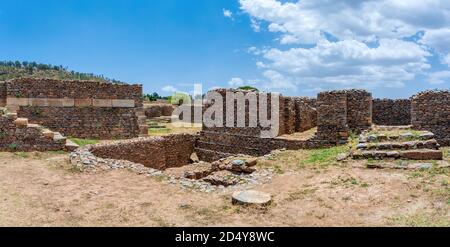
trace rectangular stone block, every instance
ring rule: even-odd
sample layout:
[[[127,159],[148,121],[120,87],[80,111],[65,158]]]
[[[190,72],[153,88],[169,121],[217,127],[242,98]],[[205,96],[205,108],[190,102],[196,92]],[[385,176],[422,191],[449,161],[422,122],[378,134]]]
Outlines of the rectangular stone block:
[[[74,106],[77,107],[87,107],[92,106],[92,99],[74,99]]]
[[[49,106],[50,104],[47,98],[30,98],[29,100],[29,104],[32,106]]]
[[[59,100],[61,100],[62,107],[74,107],[75,103],[74,104],[74,99],[70,98],[64,98]]]
[[[406,159],[417,160],[442,160],[443,158],[443,152],[440,150],[430,150],[427,149],[423,150],[412,150],[402,151],[400,154],[401,157]]]
[[[10,106],[28,106],[29,104],[29,99],[27,98],[20,98],[12,97],[8,97],[7,100],[7,105]]]
[[[96,107],[112,107],[112,100],[110,99],[93,99],[93,106]]]
[[[131,108],[135,107],[135,101],[133,100],[125,100],[117,99],[113,99],[112,102],[112,107],[130,108]]]

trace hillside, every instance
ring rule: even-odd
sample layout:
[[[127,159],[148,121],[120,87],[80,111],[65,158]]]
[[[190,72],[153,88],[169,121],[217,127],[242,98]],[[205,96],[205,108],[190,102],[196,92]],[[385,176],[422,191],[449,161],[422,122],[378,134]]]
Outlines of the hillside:
[[[105,77],[102,75],[97,75],[90,73],[82,73],[68,70],[67,67],[50,65],[48,64],[42,64],[34,62],[4,61],[0,61],[0,81],[3,81],[15,78],[51,78],[56,79],[79,80],[87,80],[105,82],[113,83],[118,84],[126,84],[123,82]]]

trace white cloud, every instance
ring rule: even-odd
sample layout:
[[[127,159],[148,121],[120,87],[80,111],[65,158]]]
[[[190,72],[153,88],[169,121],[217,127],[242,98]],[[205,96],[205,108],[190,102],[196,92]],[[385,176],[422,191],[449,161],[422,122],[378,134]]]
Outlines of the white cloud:
[[[450,53],[448,54],[443,58],[443,62],[449,66],[450,68]]]
[[[223,9],[223,13],[224,17],[226,17],[232,19],[233,19],[233,15],[232,11],[231,11],[227,9]]]
[[[239,87],[244,85],[244,80],[242,78],[236,77],[234,78],[232,78],[228,83],[230,87]]]
[[[324,30],[341,39],[353,38],[359,40],[369,40],[376,36],[387,38],[399,38],[415,34],[419,30],[435,29],[448,26],[450,22],[450,5],[447,0],[425,0],[421,1],[391,0],[371,0],[361,1],[349,0],[343,1],[321,0],[305,0],[294,2],[282,2],[275,0],[240,0],[242,10],[248,13],[251,17],[268,22],[270,31],[283,33],[289,36],[295,37],[300,43],[314,43],[322,38]]]
[[[428,82],[431,84],[436,85],[443,84],[447,82],[448,84],[450,81],[450,71],[439,71],[437,72],[431,73],[428,77]]]
[[[171,85],[167,85],[169,86],[166,86],[161,89],[163,92],[174,93],[178,91],[179,90],[175,87]]]
[[[264,64],[264,68],[278,71],[290,77],[299,84],[337,84],[344,86],[356,86],[371,87],[375,86],[398,87],[403,85],[402,81],[414,79],[416,73],[429,68],[425,58],[430,54],[414,43],[397,40],[380,40],[379,46],[375,48],[371,48],[364,43],[354,40],[347,40],[336,42],[330,42],[322,39],[314,48],[294,48],[284,51],[274,48],[265,52],[263,57],[266,61]]]
[[[281,1],[275,0],[240,0],[241,10],[249,14],[251,20],[256,20],[260,25],[267,25],[267,31],[279,34],[277,40],[281,46],[262,50],[253,47],[252,54],[258,57],[257,67],[263,70],[263,76],[277,86],[290,90],[301,85],[311,88],[356,87],[372,88],[377,87],[403,87],[419,75],[426,74],[431,67],[428,57],[435,55],[441,57],[441,62],[450,65],[450,5],[448,0],[428,0],[420,1],[398,0],[344,0],[340,1],[324,0]],[[292,48],[283,48],[283,45],[291,45]],[[298,43],[298,47],[292,47]]]

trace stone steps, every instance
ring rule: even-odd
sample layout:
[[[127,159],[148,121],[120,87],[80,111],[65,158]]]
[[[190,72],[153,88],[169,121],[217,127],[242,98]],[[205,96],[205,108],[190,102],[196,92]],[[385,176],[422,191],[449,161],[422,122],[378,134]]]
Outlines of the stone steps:
[[[440,146],[436,140],[432,139],[432,140],[424,141],[420,141],[398,142],[392,142],[370,143],[361,143],[356,146],[357,150],[401,150],[422,149],[433,149],[437,150]]]
[[[388,159],[397,159],[420,160],[443,160],[443,154],[442,150],[428,149],[414,149],[412,150],[388,150],[366,151],[357,151],[352,154],[352,158],[357,160],[360,159],[373,159],[377,160]]]

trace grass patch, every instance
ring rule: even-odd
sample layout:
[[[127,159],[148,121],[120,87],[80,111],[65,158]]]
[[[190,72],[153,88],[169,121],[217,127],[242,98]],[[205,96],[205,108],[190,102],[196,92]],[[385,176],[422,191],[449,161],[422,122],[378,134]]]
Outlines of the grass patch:
[[[388,224],[391,225],[397,226],[420,227],[449,227],[450,225],[450,220],[444,216],[436,215],[420,214],[416,214],[414,215],[393,217],[388,219]]]
[[[313,196],[317,189],[313,188],[309,188],[301,190],[288,193],[288,198],[286,198],[286,201],[290,202],[292,201],[301,200],[306,198],[310,196]]]
[[[81,147],[83,147],[87,145],[91,145],[96,144],[100,141],[97,140],[89,139],[70,138],[69,138],[70,140]]]
[[[348,147],[346,146],[337,146],[337,147],[309,150],[308,156],[304,160],[300,162],[300,165],[309,165],[313,164],[318,165],[329,165],[337,163],[336,158],[337,154],[344,153],[348,152]]]
[[[166,135],[172,133],[172,130],[168,128],[149,128],[148,133],[149,136],[155,136]]]
[[[29,158],[30,157],[29,153],[23,152],[15,152],[14,154],[19,157],[24,158]]]

